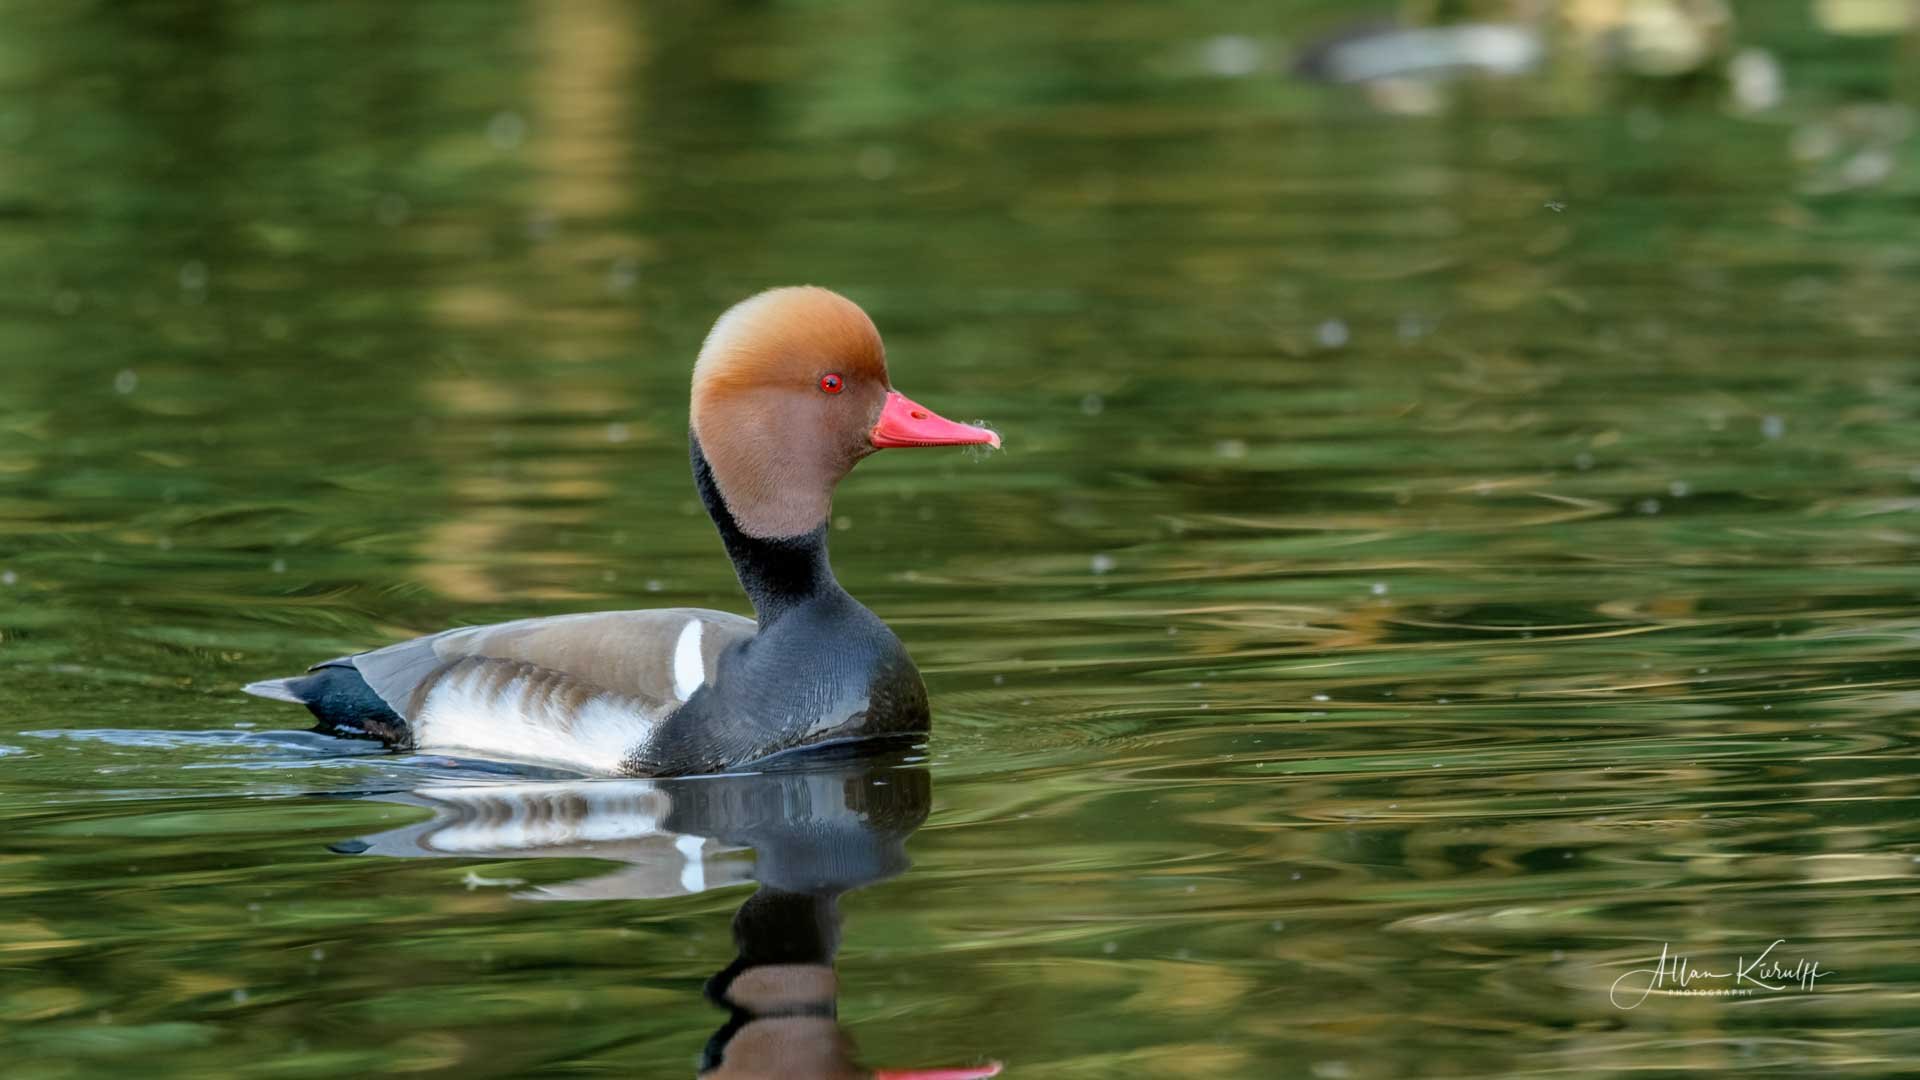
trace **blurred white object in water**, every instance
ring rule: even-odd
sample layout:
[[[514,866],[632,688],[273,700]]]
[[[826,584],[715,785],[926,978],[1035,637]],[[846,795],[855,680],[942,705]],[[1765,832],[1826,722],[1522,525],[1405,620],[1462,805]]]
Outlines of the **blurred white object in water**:
[[[1815,0],[1813,7],[1814,20],[1825,32],[1841,35],[1866,36],[1897,35],[1920,24],[1920,6],[1909,0]]]
[[[1577,35],[1584,38],[1607,61],[1634,74],[1657,77],[1674,77],[1698,71],[1723,52],[1733,24],[1732,12],[1722,0],[1570,0],[1561,10],[1562,21]]]
[[[1471,23],[1425,28],[1375,27],[1330,38],[1309,47],[1295,63],[1299,73],[1337,83],[1358,83],[1415,76],[1434,77],[1474,72],[1498,75],[1521,74],[1538,66],[1544,57],[1544,46],[1537,29],[1520,24]]]
[[[1780,103],[1784,95],[1784,79],[1781,67],[1772,54],[1764,49],[1746,48],[1736,53],[1728,63],[1727,71],[1732,102],[1736,109],[1746,112],[1758,112],[1773,108]]]
[[[1222,35],[1208,39],[1203,48],[1203,63],[1211,73],[1224,77],[1241,77],[1255,72],[1264,62],[1264,50],[1258,42],[1244,35]]]
[[[1877,186],[1893,174],[1897,163],[1890,149],[1882,145],[1864,149],[1846,161],[1841,169],[1841,176],[1848,187],[1856,188]]]
[[[1884,102],[1845,105],[1795,131],[1790,144],[1793,155],[1810,172],[1801,189],[1806,194],[1825,194],[1878,186],[1898,172],[1903,146],[1912,136],[1916,126],[1913,111],[1900,103]]]

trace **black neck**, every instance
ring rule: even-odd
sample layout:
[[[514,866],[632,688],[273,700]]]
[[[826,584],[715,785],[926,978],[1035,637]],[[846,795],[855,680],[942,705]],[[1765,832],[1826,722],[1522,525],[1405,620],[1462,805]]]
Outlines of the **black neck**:
[[[825,520],[813,531],[793,537],[761,538],[744,534],[723,500],[696,435],[690,437],[690,453],[696,485],[706,509],[718,529],[737,576],[763,628],[800,603],[841,590],[828,562]]]

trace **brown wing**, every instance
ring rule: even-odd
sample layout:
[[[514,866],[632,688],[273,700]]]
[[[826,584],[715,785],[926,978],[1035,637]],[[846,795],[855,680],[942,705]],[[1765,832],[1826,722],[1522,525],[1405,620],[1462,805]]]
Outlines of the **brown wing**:
[[[408,721],[416,719],[436,681],[463,661],[497,661],[516,668],[531,666],[577,689],[606,692],[628,700],[646,712],[668,711],[690,696],[693,687],[713,679],[718,656],[728,646],[751,637],[757,628],[752,619],[707,609],[673,608],[566,615],[451,630],[347,658],[381,699]],[[699,671],[690,668],[696,646]]]

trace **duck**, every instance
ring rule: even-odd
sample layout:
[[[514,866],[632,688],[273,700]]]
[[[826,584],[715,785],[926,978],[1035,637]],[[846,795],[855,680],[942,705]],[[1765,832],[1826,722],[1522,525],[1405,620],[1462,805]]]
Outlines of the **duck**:
[[[651,777],[723,772],[812,747],[921,735],[931,727],[925,683],[899,637],[839,584],[829,563],[827,537],[833,492],[857,463],[881,449],[1002,445],[998,432],[943,417],[892,388],[881,334],[858,304],[824,287],[794,286],[764,291],[725,310],[706,335],[693,366],[688,417],[692,478],[754,615],[688,608],[587,612],[456,628],[321,662],[299,675],[249,683],[245,693],[307,707],[324,734],[377,740],[392,748],[558,768],[588,775]]]

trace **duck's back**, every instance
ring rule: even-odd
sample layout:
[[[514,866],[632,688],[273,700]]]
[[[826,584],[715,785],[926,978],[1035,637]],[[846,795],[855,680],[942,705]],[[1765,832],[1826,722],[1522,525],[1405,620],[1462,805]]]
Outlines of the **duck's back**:
[[[625,772],[642,757],[662,722],[714,680],[721,652],[754,636],[756,623],[742,616],[702,609],[679,608],[567,615],[456,629],[317,664],[308,675],[249,685],[249,693],[307,704],[325,727],[349,734],[373,734],[393,745],[446,750],[520,760],[538,760],[593,772]]]

